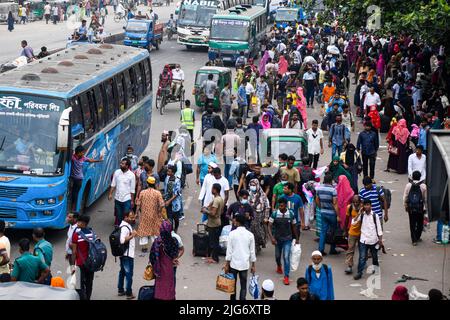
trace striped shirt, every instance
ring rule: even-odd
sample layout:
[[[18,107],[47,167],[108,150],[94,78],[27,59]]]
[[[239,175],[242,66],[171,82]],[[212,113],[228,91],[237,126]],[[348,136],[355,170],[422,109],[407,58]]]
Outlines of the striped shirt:
[[[371,201],[372,205],[372,211],[378,215],[380,219],[383,217],[383,214],[380,201],[380,197],[384,197],[384,193],[382,189],[377,190],[377,186],[373,183],[372,188],[373,189],[368,190],[363,187],[359,192],[359,196],[361,197],[361,200],[369,199]]]
[[[335,215],[336,213],[333,204],[333,198],[337,197],[337,193],[335,188],[331,185],[324,184],[316,188],[316,196],[320,199],[321,214],[326,214]]]

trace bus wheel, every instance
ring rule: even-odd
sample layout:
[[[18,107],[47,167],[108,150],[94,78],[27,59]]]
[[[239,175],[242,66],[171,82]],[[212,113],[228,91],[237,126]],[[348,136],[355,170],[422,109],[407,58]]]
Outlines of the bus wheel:
[[[88,185],[84,188],[83,194],[80,207],[80,215],[83,214],[85,214],[87,211],[87,204],[89,193],[90,186]]]

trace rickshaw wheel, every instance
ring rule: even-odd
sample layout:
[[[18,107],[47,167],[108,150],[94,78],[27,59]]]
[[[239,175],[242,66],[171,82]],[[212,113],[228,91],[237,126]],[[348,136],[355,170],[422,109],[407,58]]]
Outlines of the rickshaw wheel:
[[[182,109],[184,105],[185,92],[184,88],[180,93],[180,109]]]

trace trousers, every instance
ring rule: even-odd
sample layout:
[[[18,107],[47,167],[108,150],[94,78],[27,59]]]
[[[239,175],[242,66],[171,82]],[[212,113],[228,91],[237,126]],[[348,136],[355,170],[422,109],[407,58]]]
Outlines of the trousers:
[[[230,271],[234,276],[236,280],[235,293],[235,294],[230,295],[230,300],[236,300],[237,282],[238,275],[239,275],[240,285],[240,292],[239,299],[242,300],[246,300],[247,288],[247,284],[248,270],[244,270],[240,271],[232,268],[230,268]]]
[[[363,168],[363,173],[364,177],[369,176],[370,176],[370,178],[374,179],[374,175],[376,159],[376,154],[370,155],[368,155],[362,154]],[[370,174],[368,174],[368,166],[370,166]]]

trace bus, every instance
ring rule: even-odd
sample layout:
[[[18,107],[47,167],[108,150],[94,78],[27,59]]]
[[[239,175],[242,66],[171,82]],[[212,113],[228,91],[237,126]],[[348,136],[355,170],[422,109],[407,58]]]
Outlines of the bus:
[[[258,6],[240,5],[219,14],[213,16],[211,23],[211,34],[209,42],[209,51],[220,58],[225,62],[229,62],[234,63],[241,52],[244,52],[246,57],[254,57],[259,53],[260,47],[260,39],[265,35],[268,20],[266,8]]]
[[[277,28],[283,28],[283,29],[290,25],[294,24],[295,25],[300,19],[300,12],[298,8],[290,7],[281,7],[276,10],[275,21],[275,23]]]
[[[61,229],[66,226],[65,216],[71,210],[70,185],[71,160],[74,149],[81,144],[86,150],[86,157],[98,159],[103,155],[103,162],[85,163],[83,167],[84,178],[76,205],[76,212],[82,212],[101,196],[109,187],[112,175],[130,143],[140,155],[148,145],[152,110],[152,72],[149,54],[147,50],[124,46],[105,44],[99,45],[85,44],[60,51],[49,56],[16,69],[0,74],[0,219],[5,221],[8,227],[17,229],[44,228]]]
[[[252,0],[183,0],[177,12],[178,16],[177,19],[177,42],[182,45],[184,45],[190,50],[193,46],[207,47],[210,30],[210,24],[212,16],[221,10],[225,10],[241,3],[251,3]]]

